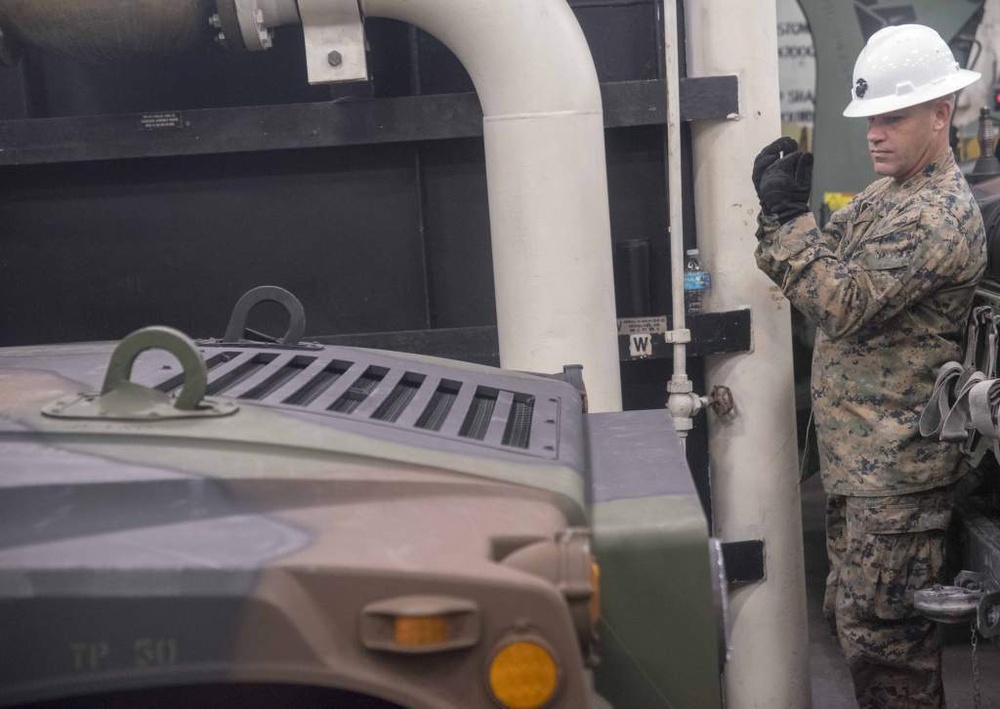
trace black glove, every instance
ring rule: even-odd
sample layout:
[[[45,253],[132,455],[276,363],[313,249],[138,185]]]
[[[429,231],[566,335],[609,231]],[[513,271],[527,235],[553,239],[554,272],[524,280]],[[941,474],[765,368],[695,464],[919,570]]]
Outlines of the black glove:
[[[762,172],[757,189],[763,212],[776,217],[782,225],[809,211],[808,202],[811,190],[813,159],[813,154],[795,151],[770,163]]]
[[[759,197],[761,197],[760,187],[762,175],[766,169],[784,155],[790,154],[798,150],[798,145],[796,141],[789,137],[781,137],[771,143],[761,150],[754,161],[752,173],[752,178],[755,189]]]

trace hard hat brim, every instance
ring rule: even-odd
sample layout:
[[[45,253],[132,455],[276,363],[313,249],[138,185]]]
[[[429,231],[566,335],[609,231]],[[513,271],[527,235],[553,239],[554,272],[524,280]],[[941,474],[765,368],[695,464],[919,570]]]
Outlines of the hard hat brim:
[[[976,82],[982,75],[978,72],[960,69],[953,74],[939,81],[927,84],[914,91],[905,94],[885,96],[877,98],[864,99],[854,98],[844,110],[842,115],[846,117],[868,117],[903,109],[949,95]]]

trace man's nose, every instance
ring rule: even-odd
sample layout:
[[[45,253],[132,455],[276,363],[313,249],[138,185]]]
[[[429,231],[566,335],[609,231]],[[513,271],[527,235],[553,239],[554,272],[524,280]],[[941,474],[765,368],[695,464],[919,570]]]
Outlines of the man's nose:
[[[867,136],[868,143],[876,144],[882,142],[885,137],[884,132],[875,122],[868,125]]]

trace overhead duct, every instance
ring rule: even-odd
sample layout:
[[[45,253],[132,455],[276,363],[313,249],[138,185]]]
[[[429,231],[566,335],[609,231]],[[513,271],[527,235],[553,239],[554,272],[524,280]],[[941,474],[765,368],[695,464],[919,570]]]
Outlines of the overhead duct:
[[[0,0],[0,24],[24,43],[86,61],[112,60],[140,54],[182,52],[211,39],[208,19],[214,6],[213,0],[55,0]]]

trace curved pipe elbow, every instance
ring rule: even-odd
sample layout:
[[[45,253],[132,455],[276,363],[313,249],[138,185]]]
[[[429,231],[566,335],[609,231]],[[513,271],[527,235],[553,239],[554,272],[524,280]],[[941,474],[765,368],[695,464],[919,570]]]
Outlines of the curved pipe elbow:
[[[564,0],[361,0],[362,14],[400,20],[419,27],[437,38],[455,54],[472,78],[486,118],[560,112],[602,112],[599,81],[588,44],[572,11]]]

